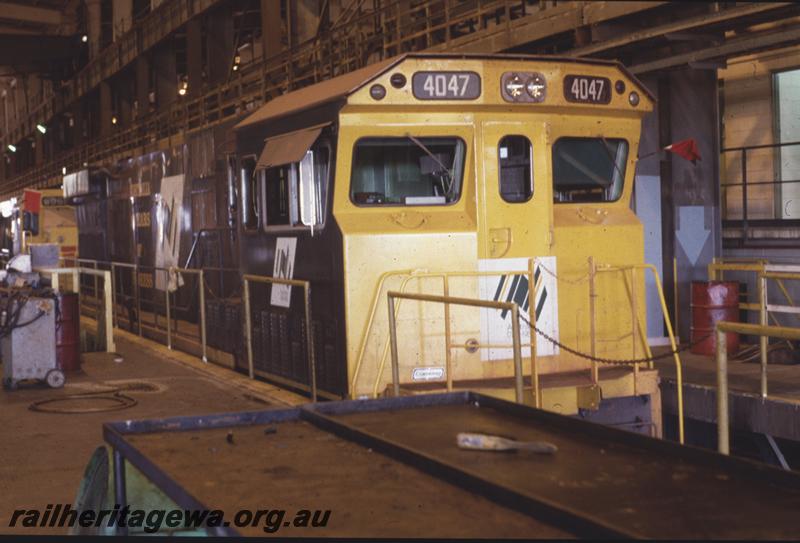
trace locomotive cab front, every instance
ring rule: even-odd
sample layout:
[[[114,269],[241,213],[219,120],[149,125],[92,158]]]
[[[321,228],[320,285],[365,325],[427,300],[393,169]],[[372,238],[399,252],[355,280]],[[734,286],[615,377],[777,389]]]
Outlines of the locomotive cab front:
[[[511,56],[404,55],[367,69],[298,91],[307,105],[305,125],[324,123],[332,156],[316,198],[316,214],[325,222],[314,240],[314,227],[277,231],[267,245],[266,269],[273,269],[281,238],[296,238],[294,277],[319,277],[321,250],[330,270],[322,305],[312,298],[319,320],[343,331],[342,343],[314,349],[342,351],[341,366],[320,371],[340,371],[344,387],[330,392],[353,397],[377,396],[388,390],[392,381],[390,325],[395,326],[399,383],[405,394],[465,387],[514,398],[514,326],[510,311],[398,298],[394,320],[388,317],[387,298],[389,291],[514,303],[519,306],[525,399],[534,405],[569,414],[598,406],[600,399],[648,394],[658,396],[655,373],[643,367],[601,366],[598,359],[627,359],[645,355],[643,229],[630,206],[641,119],[654,106],[646,90],[617,63]],[[301,196],[304,158],[319,146],[319,128],[303,145],[297,142],[303,111],[269,125],[285,125],[300,150],[286,175],[287,213],[310,206]],[[267,155],[260,206],[261,221],[268,225],[283,194],[268,189],[271,166]],[[256,111],[250,124],[269,119]]]

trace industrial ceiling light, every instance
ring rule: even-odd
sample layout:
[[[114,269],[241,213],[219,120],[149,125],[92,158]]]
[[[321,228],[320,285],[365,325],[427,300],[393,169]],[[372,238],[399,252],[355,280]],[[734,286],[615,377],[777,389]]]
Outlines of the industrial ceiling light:
[[[16,146],[12,144],[8,144],[7,146],[8,150],[12,152],[16,152],[17,150]]]
[[[178,89],[178,94],[181,96],[183,96],[187,93],[186,88],[182,87]]]
[[[86,34],[84,34],[81,36],[81,40],[83,43],[87,43],[88,41],[88,35]]]
[[[182,81],[181,85],[178,90],[178,94],[181,96],[185,96],[187,94],[188,88],[188,82],[186,81]]]
[[[45,126],[41,124],[37,124],[36,127],[37,129],[41,134],[45,134],[47,130]]]
[[[66,175],[67,171],[67,169],[64,165],[62,168],[62,175]]]
[[[116,116],[112,116],[111,121],[112,124],[115,125],[117,124],[118,120]]]

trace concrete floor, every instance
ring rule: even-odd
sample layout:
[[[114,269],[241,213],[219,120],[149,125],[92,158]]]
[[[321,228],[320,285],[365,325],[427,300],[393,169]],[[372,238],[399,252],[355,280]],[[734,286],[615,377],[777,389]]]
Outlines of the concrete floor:
[[[116,335],[117,349],[124,359],[121,363],[114,362],[114,355],[110,353],[91,353],[83,355],[83,368],[81,372],[67,375],[67,384],[60,390],[49,389],[43,384],[21,385],[17,391],[0,391],[0,520],[0,532],[30,535],[40,533],[64,533],[64,529],[43,530],[8,526],[14,509],[44,509],[48,504],[73,503],[85,468],[95,448],[103,444],[102,423],[109,421],[266,409],[302,402],[302,398],[279,390],[268,384],[251,381],[245,377],[155,344],[122,333]],[[86,414],[55,414],[29,411],[31,402],[47,398],[107,388],[103,383],[130,379],[153,384],[159,391],[124,392],[138,401],[137,405],[125,410]]]

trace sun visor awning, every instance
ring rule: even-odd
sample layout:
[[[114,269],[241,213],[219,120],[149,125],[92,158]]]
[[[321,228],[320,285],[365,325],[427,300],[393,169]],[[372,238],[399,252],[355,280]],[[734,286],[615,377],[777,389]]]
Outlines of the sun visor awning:
[[[275,167],[300,161],[319,136],[322,130],[327,124],[300,130],[265,139],[264,147],[259,157],[256,168],[257,170]]]

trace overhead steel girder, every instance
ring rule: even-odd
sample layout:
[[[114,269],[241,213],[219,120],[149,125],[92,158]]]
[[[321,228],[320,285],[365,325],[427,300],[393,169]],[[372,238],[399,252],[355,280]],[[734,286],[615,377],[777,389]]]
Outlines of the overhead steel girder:
[[[628,33],[618,38],[603,41],[583,47],[573,49],[569,52],[569,56],[587,56],[652,39],[682,33],[696,29],[703,29],[710,26],[745,18],[762,13],[792,6],[791,1],[781,3],[759,3],[725,9],[718,12],[706,14],[685,19],[635,32]]]
[[[0,2],[0,18],[34,24],[51,25],[60,25],[62,21],[62,15],[59,10],[47,8]]]
[[[723,45],[700,49],[689,53],[679,54],[660,59],[631,66],[629,68],[632,73],[639,74],[672,68],[698,62],[744,55],[753,53],[768,49],[793,45],[800,43],[800,27],[793,26],[785,30],[774,30],[762,32],[748,36],[729,40]]]

